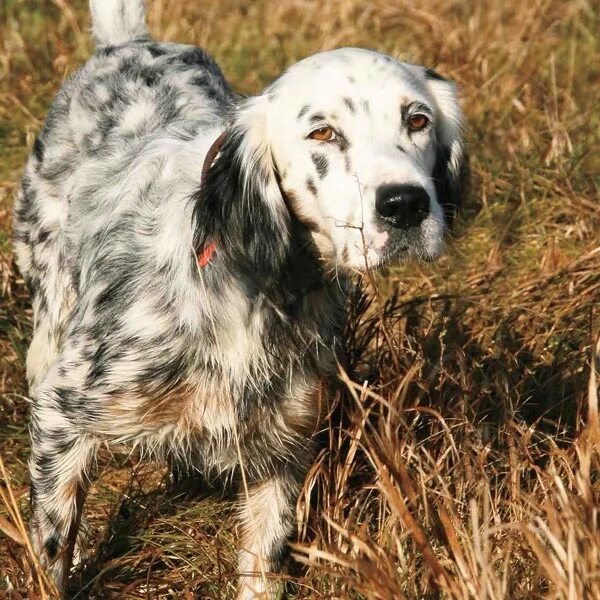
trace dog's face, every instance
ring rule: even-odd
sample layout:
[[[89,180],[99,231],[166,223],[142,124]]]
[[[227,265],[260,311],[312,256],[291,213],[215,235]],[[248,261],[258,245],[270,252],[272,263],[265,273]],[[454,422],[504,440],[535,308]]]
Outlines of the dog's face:
[[[274,171],[279,189],[289,208],[309,229],[323,260],[331,266],[353,269],[378,266],[404,257],[436,258],[441,251],[446,224],[444,207],[457,203],[454,193],[462,159],[461,125],[462,117],[453,85],[432,72],[367,50],[343,49],[314,55],[294,65],[261,95],[248,103],[245,116],[250,143],[261,147],[253,152]]]

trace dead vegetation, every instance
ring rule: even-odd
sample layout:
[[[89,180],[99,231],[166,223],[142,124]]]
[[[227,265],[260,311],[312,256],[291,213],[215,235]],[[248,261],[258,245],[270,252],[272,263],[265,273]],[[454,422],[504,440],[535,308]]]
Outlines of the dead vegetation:
[[[239,91],[255,93],[290,63],[318,50],[347,45],[367,46],[431,66],[460,83],[468,125],[472,185],[447,255],[435,265],[412,265],[382,273],[354,303],[347,336],[347,358],[331,391],[332,409],[321,436],[322,446],[298,505],[299,539],[289,563],[290,596],[300,598],[458,598],[463,599],[536,598],[577,599],[600,598],[600,507],[598,389],[597,307],[600,301],[599,180],[600,22],[596,5],[588,1],[535,0],[525,3],[425,0],[419,3],[387,0],[282,1],[150,0],[150,24],[156,38],[192,42],[208,47]],[[0,8],[0,451],[3,464],[0,515],[0,596],[49,599],[51,591],[27,549],[23,522],[27,517],[27,403],[23,364],[32,323],[27,294],[12,265],[10,245],[11,201],[23,162],[55,91],[90,51],[86,1],[4,0]],[[92,552],[72,578],[75,598],[233,598],[236,537],[231,500],[188,490],[171,491],[164,467],[106,453],[99,460],[102,475],[92,490],[87,506]]]

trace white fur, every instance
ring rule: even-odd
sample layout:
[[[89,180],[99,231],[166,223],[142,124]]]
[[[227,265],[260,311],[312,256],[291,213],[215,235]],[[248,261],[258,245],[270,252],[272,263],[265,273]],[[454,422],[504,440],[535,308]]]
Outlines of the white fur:
[[[145,6],[143,0],[90,0],[90,7],[92,14],[93,27],[92,28],[93,34],[99,46],[114,45],[125,43],[131,40],[147,37],[148,33],[145,20]]]

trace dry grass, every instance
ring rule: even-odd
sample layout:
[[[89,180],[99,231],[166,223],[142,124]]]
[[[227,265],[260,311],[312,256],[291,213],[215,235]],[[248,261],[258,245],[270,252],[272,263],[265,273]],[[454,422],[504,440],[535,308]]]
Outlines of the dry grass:
[[[371,47],[433,66],[462,85],[473,176],[469,195],[449,253],[435,265],[413,265],[385,272],[355,304],[347,336],[347,361],[331,393],[334,408],[322,436],[323,445],[298,507],[300,540],[290,563],[293,596],[300,598],[471,598],[539,598],[574,599],[600,598],[600,430],[593,344],[600,298],[599,187],[600,18],[593,1],[534,0],[520,4],[491,0],[422,0],[243,1],[151,0],[150,21],[155,37],[197,43],[208,47],[239,90],[252,94],[296,59],[319,50],[348,44]],[[60,83],[90,52],[86,2],[5,0],[0,7],[0,317],[0,453],[5,469],[0,521],[0,597],[12,588],[15,599],[52,597],[25,547],[21,515],[27,516],[27,403],[23,367],[31,326],[27,293],[12,267],[9,236],[12,195],[29,146]],[[169,492],[164,470],[123,456],[101,456],[102,475],[86,504],[94,553],[72,578],[81,598],[233,598],[236,536],[229,500]]]

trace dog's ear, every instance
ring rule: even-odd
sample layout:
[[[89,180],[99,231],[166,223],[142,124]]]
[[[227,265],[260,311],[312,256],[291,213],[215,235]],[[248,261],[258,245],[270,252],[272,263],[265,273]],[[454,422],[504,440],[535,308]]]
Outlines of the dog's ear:
[[[194,248],[197,253],[208,244],[215,241],[218,253],[233,260],[237,266],[267,284],[270,279],[277,276],[286,257],[289,226],[289,216],[278,185],[276,170],[268,141],[266,106],[269,100],[264,96],[259,96],[245,101],[238,111],[215,162],[208,170],[201,188],[194,197]]]
[[[444,78],[432,69],[426,69],[425,74],[427,86],[436,103],[440,117],[436,125],[437,151],[433,177],[439,202],[443,207],[447,224],[450,225],[461,203],[461,198],[465,185],[467,161],[462,138],[463,130],[463,115],[458,101],[456,85],[452,82]]]

